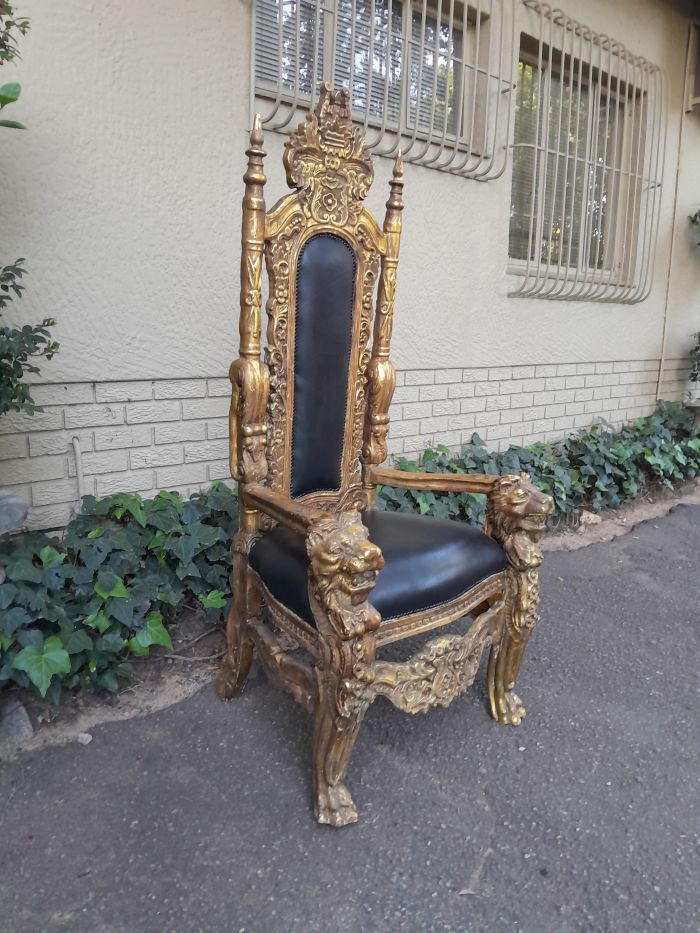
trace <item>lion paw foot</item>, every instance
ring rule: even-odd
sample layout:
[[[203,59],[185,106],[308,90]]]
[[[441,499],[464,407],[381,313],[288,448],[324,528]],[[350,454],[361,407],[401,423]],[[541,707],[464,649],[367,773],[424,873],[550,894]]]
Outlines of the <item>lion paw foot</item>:
[[[517,694],[511,692],[507,692],[504,697],[504,708],[500,717],[499,721],[505,724],[516,725],[520,724],[526,712],[525,708]]]
[[[327,787],[317,793],[315,803],[315,813],[318,823],[339,827],[353,823],[358,820],[358,814],[350,794],[345,785],[340,784],[334,787]]]

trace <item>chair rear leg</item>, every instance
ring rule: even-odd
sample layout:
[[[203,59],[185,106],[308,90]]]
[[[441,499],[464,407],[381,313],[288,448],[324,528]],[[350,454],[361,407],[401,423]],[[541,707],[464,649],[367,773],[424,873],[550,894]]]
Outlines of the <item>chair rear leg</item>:
[[[227,646],[226,653],[216,679],[216,691],[219,698],[229,700],[240,694],[249,673],[253,656],[253,643],[246,631],[248,612],[248,590],[247,535],[239,531],[234,537],[233,567],[231,576],[233,597],[227,618]]]

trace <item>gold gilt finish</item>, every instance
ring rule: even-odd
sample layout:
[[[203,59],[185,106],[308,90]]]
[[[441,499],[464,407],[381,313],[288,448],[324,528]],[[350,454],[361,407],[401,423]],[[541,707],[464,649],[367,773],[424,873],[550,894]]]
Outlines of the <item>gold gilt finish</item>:
[[[497,722],[519,724],[525,710],[513,690],[525,646],[537,619],[539,542],[554,504],[522,475],[502,476],[408,473],[381,466],[387,458],[388,413],[395,385],[395,371],[389,359],[401,227],[403,168],[400,156],[395,160],[382,230],[362,204],[373,178],[372,162],[359,131],[352,127],[345,94],[323,86],[318,105],[285,144],[284,164],[291,192],[266,213],[264,201],[263,140],[259,118],[251,131],[243,204],[239,357],[231,366],[230,460],[232,476],[239,481],[239,530],[233,539],[232,603],[227,622],[227,652],[216,682],[219,696],[228,700],[241,691],[255,652],[273,681],[291,694],[314,718],[312,773],[314,807],[317,821],[339,827],[357,820],[357,812],[344,780],[361,719],[374,698],[382,695],[403,711],[417,713],[448,704],[472,684],[484,649],[491,647],[487,674],[490,709]],[[300,250],[311,236],[325,232],[341,235],[355,252],[357,268],[345,430],[340,489],[319,491],[294,500],[290,496],[296,270]],[[508,566],[449,603],[397,618],[382,621],[370,598],[384,559],[362,523],[361,510],[374,508],[377,484],[441,491],[464,491],[487,495],[487,532],[503,546]],[[313,628],[273,597],[247,563],[251,546],[264,530],[278,522],[304,536],[309,560],[309,600],[317,627]],[[375,659],[377,647],[438,628],[469,614],[475,618],[466,634],[435,636],[404,664]],[[269,280],[267,344],[261,360],[261,305],[263,256]]]

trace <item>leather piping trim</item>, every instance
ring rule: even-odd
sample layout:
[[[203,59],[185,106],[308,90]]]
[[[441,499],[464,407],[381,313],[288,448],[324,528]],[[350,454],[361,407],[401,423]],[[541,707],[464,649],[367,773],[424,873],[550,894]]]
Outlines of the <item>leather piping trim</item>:
[[[426,632],[449,623],[467,614],[485,600],[499,594],[504,588],[505,570],[488,577],[470,589],[449,601],[412,613],[383,620],[377,632],[377,647],[402,639]]]

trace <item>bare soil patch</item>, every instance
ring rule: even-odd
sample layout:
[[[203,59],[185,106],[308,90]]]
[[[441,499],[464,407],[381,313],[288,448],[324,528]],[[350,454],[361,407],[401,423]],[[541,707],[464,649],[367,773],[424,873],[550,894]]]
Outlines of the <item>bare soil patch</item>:
[[[627,534],[642,522],[661,518],[679,504],[700,504],[700,477],[673,489],[660,487],[632,501],[625,503],[618,509],[605,510],[598,513],[593,523],[583,522],[577,529],[565,529],[548,534],[542,542],[542,551],[575,550],[597,543],[609,541],[616,537]]]
[[[124,683],[115,695],[82,691],[75,694],[64,692],[60,705],[56,706],[33,695],[18,691],[18,695],[28,713],[34,729],[34,736],[15,749],[15,754],[4,754],[6,760],[21,751],[28,751],[45,746],[78,741],[78,736],[88,734],[91,728],[103,723],[143,716],[170,706],[194,694],[206,683],[212,682],[225,642],[223,626],[214,626],[198,612],[186,609],[169,629],[173,648],[154,647],[147,658],[131,659],[134,669],[132,680]]]

